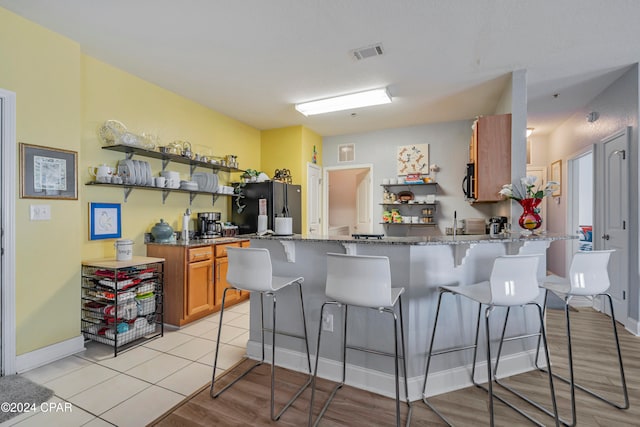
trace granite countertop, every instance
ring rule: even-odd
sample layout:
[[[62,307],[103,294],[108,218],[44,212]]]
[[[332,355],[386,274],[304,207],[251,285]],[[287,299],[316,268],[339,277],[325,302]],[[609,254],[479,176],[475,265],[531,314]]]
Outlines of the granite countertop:
[[[155,242],[149,242],[145,245],[160,245],[169,246],[192,247],[198,247],[238,242],[250,240],[248,236],[239,236],[237,237],[223,237],[208,239],[192,239],[186,242],[181,240],[174,241],[165,243]]]
[[[300,242],[330,242],[345,243],[399,245],[456,245],[463,244],[524,242],[529,241],[568,240],[577,239],[579,235],[568,235],[553,233],[542,233],[529,236],[523,235],[519,233],[502,234],[497,237],[492,237],[485,235],[430,236],[402,237],[391,237],[385,236],[381,239],[372,238],[366,239],[361,238],[357,239],[351,236],[309,236],[305,235],[279,236],[267,235],[263,236],[251,235],[243,235],[244,238],[267,240],[276,240]]]

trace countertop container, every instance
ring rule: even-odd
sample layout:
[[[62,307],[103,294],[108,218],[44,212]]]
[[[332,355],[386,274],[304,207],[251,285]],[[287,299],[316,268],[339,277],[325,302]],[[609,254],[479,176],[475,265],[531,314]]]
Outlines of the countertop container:
[[[162,219],[160,219],[160,222],[155,224],[153,228],[152,226],[151,233],[155,242],[162,243],[166,243],[172,240],[173,234],[173,230],[171,226]]]

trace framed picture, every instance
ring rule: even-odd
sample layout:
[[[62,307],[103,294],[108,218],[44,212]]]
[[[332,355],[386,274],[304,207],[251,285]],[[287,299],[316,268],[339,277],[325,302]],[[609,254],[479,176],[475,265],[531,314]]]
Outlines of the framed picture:
[[[430,171],[429,166],[429,144],[412,144],[414,145],[397,146],[397,175],[401,176],[402,175],[414,174],[429,175]]]
[[[20,173],[21,181],[21,198],[61,199],[78,200],[77,183],[77,152],[34,145],[20,143],[21,167]]]
[[[560,196],[562,188],[562,160],[557,160],[551,164],[550,174],[551,173],[550,181],[558,182],[557,188],[552,194],[553,197]]]
[[[89,236],[90,240],[117,238],[121,237],[121,204],[105,203],[89,203]]]

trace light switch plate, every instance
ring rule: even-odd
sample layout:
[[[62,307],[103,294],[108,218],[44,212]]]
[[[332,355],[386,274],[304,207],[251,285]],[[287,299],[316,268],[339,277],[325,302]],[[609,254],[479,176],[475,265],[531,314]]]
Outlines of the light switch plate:
[[[30,221],[45,221],[51,219],[51,209],[50,205],[30,205]]]

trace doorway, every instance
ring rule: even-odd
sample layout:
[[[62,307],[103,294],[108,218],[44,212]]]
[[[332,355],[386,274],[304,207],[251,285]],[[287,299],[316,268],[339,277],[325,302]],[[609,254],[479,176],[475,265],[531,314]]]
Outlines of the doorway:
[[[372,219],[372,165],[355,165],[347,167],[325,167],[324,181],[325,199],[324,222],[323,231],[326,236],[347,236],[355,233],[370,234],[373,228]]]
[[[567,171],[568,183],[567,187],[568,195],[567,226],[568,234],[579,234],[579,240],[570,240],[567,246],[566,265],[570,265],[573,255],[579,251],[593,251],[594,213],[594,159],[593,146],[570,156],[567,161]],[[570,302],[571,306],[592,307],[593,301],[585,297],[573,297]]]
[[[572,240],[572,249],[568,255],[569,262],[574,253],[580,250],[585,251],[589,251],[593,250],[594,201],[594,161],[593,148],[590,147],[586,150],[575,154],[567,160],[568,168],[567,174],[569,181],[568,190],[570,194],[570,200],[567,229],[570,230],[571,234],[575,233],[579,235],[579,240]]]
[[[16,198],[15,189],[16,166],[17,162],[16,149],[16,95],[12,92],[0,89],[0,175],[1,179],[0,192],[0,221],[1,227],[0,236],[0,376],[16,374],[15,299],[15,270],[16,266],[15,251],[15,202]]]

